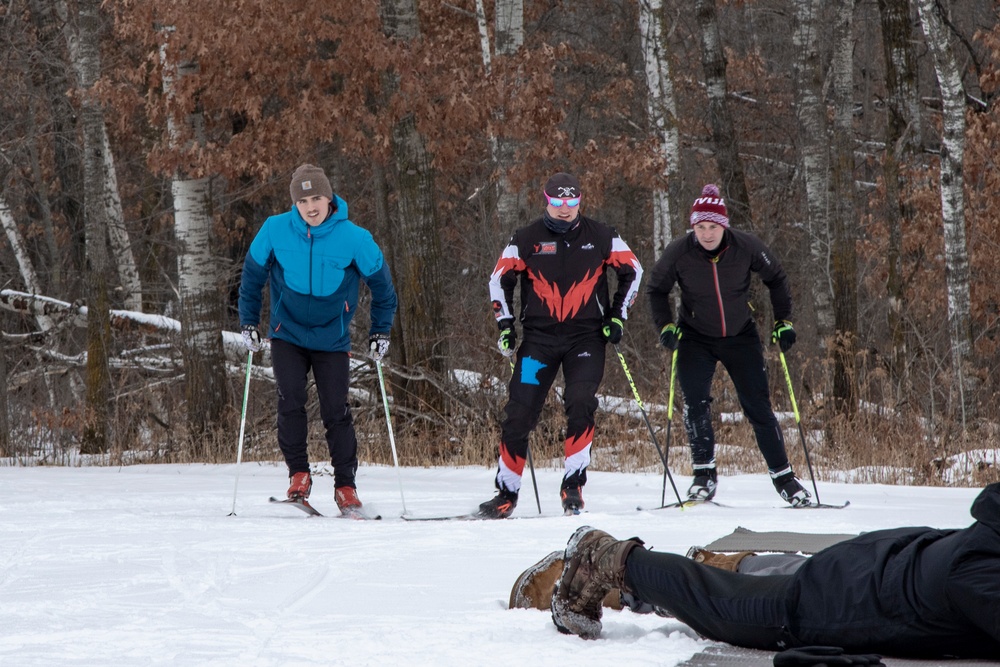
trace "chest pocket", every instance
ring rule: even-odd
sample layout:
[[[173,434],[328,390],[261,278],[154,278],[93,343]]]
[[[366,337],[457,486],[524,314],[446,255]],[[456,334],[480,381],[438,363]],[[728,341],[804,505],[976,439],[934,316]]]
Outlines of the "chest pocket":
[[[318,296],[329,296],[336,292],[343,284],[345,280],[345,275],[352,265],[352,258],[343,254],[326,254],[314,258],[313,269],[313,295]]]

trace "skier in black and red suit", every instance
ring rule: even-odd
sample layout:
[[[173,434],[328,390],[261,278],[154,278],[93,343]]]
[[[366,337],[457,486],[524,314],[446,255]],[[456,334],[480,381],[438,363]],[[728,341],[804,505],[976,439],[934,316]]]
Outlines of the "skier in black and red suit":
[[[545,183],[545,215],[514,233],[494,269],[489,283],[494,313],[500,329],[499,350],[515,360],[501,432],[498,469],[495,480],[498,495],[479,506],[480,517],[507,518],[516,507],[531,432],[536,425],[549,390],[561,365],[565,382],[563,400],[567,421],[565,445],[565,470],[560,493],[564,512],[577,513],[584,505],[581,488],[585,484],[595,426],[596,393],[603,377],[606,343],[619,343],[628,311],[636,296],[643,271],[639,260],[613,228],[580,214],[582,188],[576,176],[558,172]],[[514,291],[520,279],[520,319],[524,339],[518,348],[514,317]],[[611,299],[607,277],[609,268],[617,274],[617,289]]]

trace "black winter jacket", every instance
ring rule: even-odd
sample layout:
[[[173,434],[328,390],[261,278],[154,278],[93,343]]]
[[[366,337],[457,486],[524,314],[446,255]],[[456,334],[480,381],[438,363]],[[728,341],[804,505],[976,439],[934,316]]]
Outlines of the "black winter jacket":
[[[750,233],[727,228],[717,253],[709,253],[700,246],[692,232],[671,242],[653,268],[648,284],[648,291],[653,318],[658,331],[665,325],[674,321],[669,295],[675,284],[679,284],[681,292],[681,310],[678,321],[680,327],[711,337],[724,337],[739,335],[751,323],[752,313],[748,300],[751,272],[757,272],[769,290],[775,320],[787,320],[791,318],[792,302],[786,275],[779,261],[762,241]]]
[[[971,514],[977,521],[965,529],[904,528],[875,531],[825,549],[808,560],[794,575],[789,604],[790,618],[796,619],[788,631],[804,644],[829,642],[833,635],[845,650],[924,658],[957,657],[1000,658],[1000,482],[987,486],[972,504]]]

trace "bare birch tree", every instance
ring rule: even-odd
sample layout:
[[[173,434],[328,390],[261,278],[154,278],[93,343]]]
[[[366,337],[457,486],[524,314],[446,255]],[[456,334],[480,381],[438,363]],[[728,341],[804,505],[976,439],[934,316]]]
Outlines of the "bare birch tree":
[[[106,208],[107,231],[115,267],[123,291],[125,307],[140,312],[142,308],[142,290],[136,263],[126,228],[118,189],[114,158],[107,132],[103,109],[98,105],[100,116],[100,140],[102,145],[103,163],[101,167],[101,174],[104,192],[101,199]],[[76,66],[78,80],[82,81],[85,74],[79,70],[85,59],[80,57],[79,52],[83,40],[100,39],[100,34],[89,34],[78,27],[71,19],[65,0],[58,0],[55,4],[56,12],[63,23],[63,33],[67,42],[71,62]],[[99,50],[99,44],[86,48]]]
[[[9,206],[1,193],[0,195],[0,222],[19,268],[25,291],[34,294],[42,294],[41,284],[14,217]],[[35,317],[40,331],[44,332],[53,329],[53,322],[51,317],[44,313],[36,313]]]
[[[651,128],[656,138],[665,167],[666,190],[656,189],[653,193],[653,245],[654,257],[658,257],[676,234],[686,229],[681,202],[680,145],[675,96],[671,76],[662,0],[641,0],[639,6],[639,28],[647,90],[647,109]]]
[[[949,330],[952,367],[963,427],[973,406],[973,376],[965,372],[972,356],[971,308],[969,258],[965,232],[965,206],[963,164],[965,148],[965,94],[960,73],[944,22],[939,14],[940,6],[932,0],[916,0],[921,23],[933,59],[942,102],[942,135],[940,157],[940,191],[944,238]]]
[[[512,188],[508,173],[513,166],[519,142],[509,136],[504,136],[502,128],[505,118],[504,110],[501,106],[494,111],[493,122],[496,130],[491,138],[495,168],[497,215],[501,229],[512,229],[517,226],[520,220],[521,202],[521,193]],[[500,57],[513,55],[522,47],[524,39],[524,17],[523,0],[497,0],[495,10],[495,56]],[[484,65],[489,75],[491,69],[488,51],[484,56]],[[516,86],[507,92],[511,96],[517,94]],[[482,0],[477,0],[477,7],[482,4]]]
[[[824,69],[820,54],[819,15],[823,0],[801,0],[793,3],[797,22],[793,34],[793,44],[798,55],[793,65],[795,76],[796,113],[798,125],[799,149],[806,199],[808,243],[812,269],[809,276],[811,297],[815,312],[818,340],[823,348],[834,331],[833,294],[830,260],[830,235],[828,215],[829,177],[830,168],[829,135],[826,107],[823,97]]]
[[[187,423],[195,450],[203,453],[212,443],[203,439],[221,425],[230,399],[221,334],[223,328],[222,303],[219,293],[218,260],[212,251],[213,227],[209,178],[201,174],[195,160],[198,148],[203,142],[203,119],[195,101],[181,101],[178,92],[184,78],[197,72],[197,63],[183,57],[181,45],[168,47],[166,41],[160,53],[164,66],[163,88],[170,110],[168,114],[168,132],[174,150],[178,152],[179,159],[171,185],[174,207],[174,228],[178,248],[177,253],[182,347],[186,381]]]

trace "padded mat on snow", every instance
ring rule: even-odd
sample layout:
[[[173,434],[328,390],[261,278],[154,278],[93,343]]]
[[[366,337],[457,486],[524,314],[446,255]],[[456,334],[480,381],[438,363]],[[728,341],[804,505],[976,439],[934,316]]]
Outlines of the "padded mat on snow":
[[[734,552],[745,551],[783,553],[796,553],[813,554],[829,546],[856,536],[852,534],[816,534],[778,531],[770,532],[757,532],[738,526],[734,532],[702,547],[713,552]]]
[[[742,648],[724,644],[712,645],[681,664],[677,667],[772,667],[774,654],[770,652]],[[1000,662],[976,660],[930,660],[926,661],[890,658],[883,658],[884,664],[889,667],[983,667],[1000,665]]]

